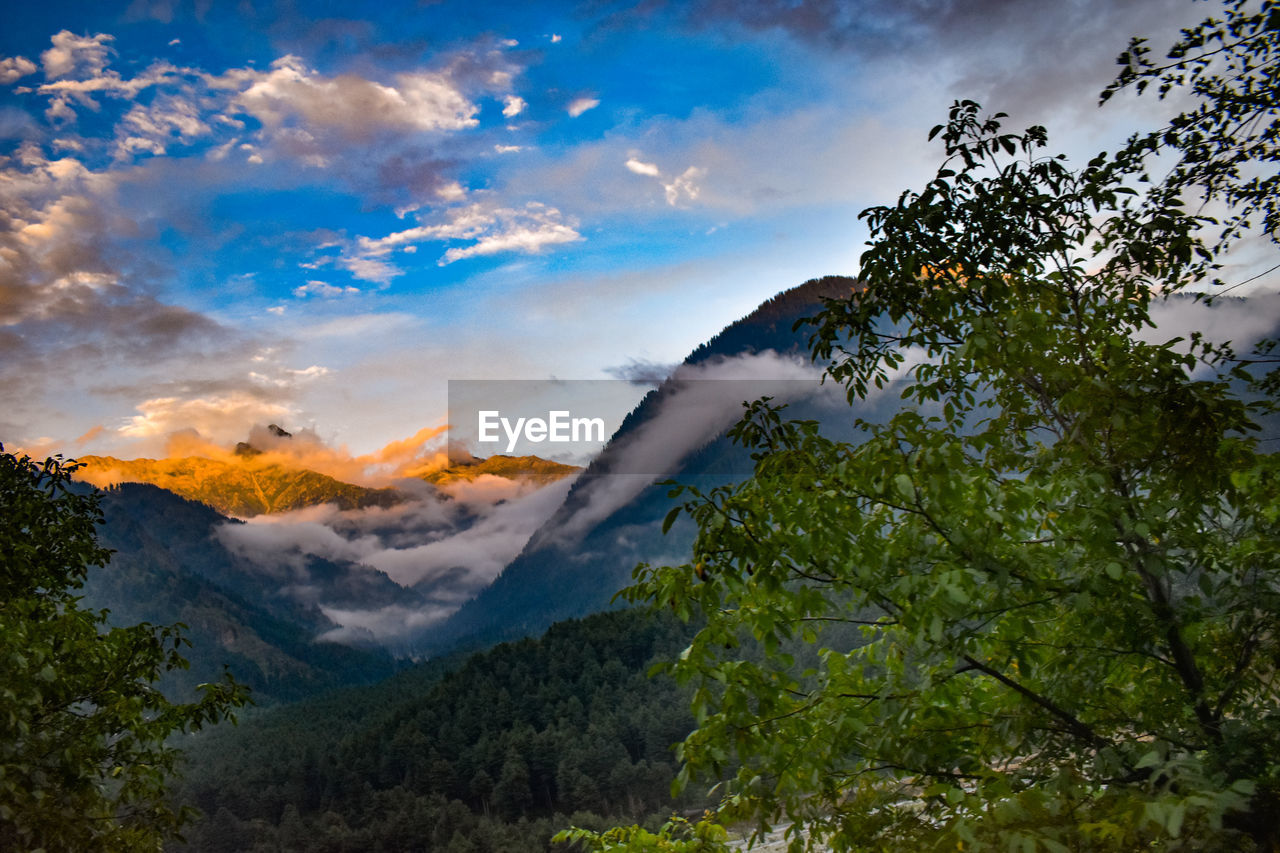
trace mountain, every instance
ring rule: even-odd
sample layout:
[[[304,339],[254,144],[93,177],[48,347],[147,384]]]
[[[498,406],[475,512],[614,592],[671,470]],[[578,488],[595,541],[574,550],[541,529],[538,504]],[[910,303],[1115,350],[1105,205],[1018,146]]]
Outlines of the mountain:
[[[720,403],[768,394],[787,404],[785,417],[819,421],[824,435],[839,441],[857,441],[857,420],[885,421],[904,405],[891,384],[850,406],[842,388],[830,383],[786,400],[789,383],[749,382],[741,387],[722,381],[698,383],[698,377],[723,379],[734,374],[722,368],[749,365],[777,368],[789,358],[809,365],[809,327],[794,328],[798,320],[817,313],[823,297],[847,297],[858,284],[847,277],[826,277],[779,294],[692,352],[669,379],[647,395],[623,422],[599,456],[580,475],[556,512],[535,532],[521,552],[490,585],[433,631],[424,652],[479,648],[495,642],[535,634],[554,622],[615,606],[614,595],[632,582],[632,571],[638,563],[679,564],[686,560],[696,531],[687,516],[680,515],[665,536],[662,522],[674,504],[667,487],[650,481],[667,478],[706,490],[751,475],[749,452],[731,443],[724,432],[737,418],[723,420],[707,435],[705,412],[680,400],[722,396]],[[1226,297],[1205,302],[1192,295],[1176,295],[1153,306],[1154,336],[1188,338],[1189,330],[1204,329],[1209,340],[1233,340],[1240,351],[1249,351],[1258,337],[1276,338],[1278,331],[1263,318],[1251,317],[1247,332],[1242,322],[1249,310],[1246,303]],[[1280,440],[1280,415],[1260,420],[1262,441]],[[1240,382],[1236,390],[1247,399],[1260,393]],[[648,467],[641,471],[634,463],[647,452]],[[670,463],[660,471],[654,460]]]
[[[186,624],[191,646],[183,650],[191,668],[170,674],[161,687],[178,695],[189,695],[196,684],[218,680],[225,665],[238,680],[251,686],[259,703],[294,699],[343,684],[369,683],[395,672],[395,661],[384,651],[316,641],[317,635],[336,627],[318,607],[285,594],[279,579],[263,574],[261,568],[226,547],[217,532],[224,525],[239,524],[208,507],[151,485],[127,483],[106,490],[103,495],[104,524],[99,528],[100,543],[114,551],[107,566],[90,570],[83,592],[86,606],[109,609],[112,624]],[[332,563],[325,570],[352,586],[351,595],[362,600],[408,596],[407,592],[368,567]]]
[[[438,485],[445,485],[453,482],[474,480],[483,475],[497,476],[512,480],[533,482],[539,485],[545,485],[578,472],[580,468],[531,455],[525,456],[495,455],[484,459],[476,458],[421,476],[424,481]]]
[[[605,448],[574,484],[560,509],[533,535],[524,549],[490,585],[432,633],[426,650],[436,652],[460,648],[480,648],[497,641],[531,635],[558,621],[610,608],[615,592],[629,584],[637,562],[682,561],[693,539],[693,527],[682,517],[664,537],[661,523],[672,505],[667,487],[648,483],[652,479],[632,472],[626,456],[641,433],[658,423],[671,403],[691,384],[679,376],[712,376],[716,366],[752,358],[807,364],[809,329],[795,330],[796,321],[816,313],[825,298],[845,297],[857,287],[855,279],[831,276],[810,281],[773,297],[691,353],[674,376],[649,393],[627,417]],[[738,478],[750,470],[748,455],[725,438],[723,432],[737,418],[730,414],[720,431],[693,448],[669,475],[705,486]],[[668,441],[658,451],[676,454]],[[742,392],[755,398],[754,384]],[[602,502],[601,494],[620,493]],[[738,400],[729,409],[741,413]]]
[[[266,513],[277,513],[328,503],[347,509],[375,506],[388,507],[402,502],[406,496],[392,488],[373,489],[344,482],[314,471],[261,461],[258,452],[241,452],[227,460],[191,456],[178,458],[121,460],[114,457],[86,456],[78,458],[84,467],[76,474],[79,479],[100,487],[126,482],[149,483],[211,507],[226,515],[248,517]]]

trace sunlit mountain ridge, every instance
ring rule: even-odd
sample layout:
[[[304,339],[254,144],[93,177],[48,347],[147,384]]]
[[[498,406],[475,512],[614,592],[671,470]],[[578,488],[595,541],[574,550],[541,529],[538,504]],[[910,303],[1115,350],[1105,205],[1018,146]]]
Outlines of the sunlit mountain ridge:
[[[262,455],[241,453],[223,459],[195,456],[156,459],[144,458],[125,460],[110,456],[81,456],[77,478],[103,489],[123,482],[148,483],[212,507],[225,515],[242,517],[281,513],[330,503],[343,510],[396,506],[410,498],[403,490],[393,486],[372,487],[349,483],[304,467],[281,463],[276,455],[264,459]],[[417,478],[438,486],[460,481],[470,481],[484,475],[545,485],[579,471],[576,467],[532,456],[496,456],[423,473]]]
[[[406,496],[395,488],[373,488],[347,483],[309,469],[292,467],[274,462],[263,462],[253,457],[233,457],[230,461],[193,456],[162,459],[124,460],[108,456],[84,456],[77,459],[83,466],[77,473],[78,478],[101,488],[124,482],[148,483],[209,506],[226,515],[245,517],[284,512],[322,504],[335,504],[342,509],[356,509],[374,506],[389,507],[404,501]]]
[[[421,479],[433,484],[442,485],[462,481],[472,481],[484,475],[496,476],[512,480],[531,482],[540,485],[546,485],[582,470],[576,466],[558,462],[533,455],[520,456],[495,455],[484,459],[476,458],[422,475]]]

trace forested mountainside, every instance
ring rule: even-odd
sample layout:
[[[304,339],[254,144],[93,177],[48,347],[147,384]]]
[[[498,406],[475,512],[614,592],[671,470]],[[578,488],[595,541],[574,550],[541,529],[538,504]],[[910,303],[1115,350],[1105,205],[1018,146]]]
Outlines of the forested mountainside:
[[[87,606],[110,609],[113,624],[133,624],[142,621],[158,624],[185,623],[191,646],[184,651],[191,668],[172,674],[163,688],[188,693],[196,684],[218,680],[225,665],[238,680],[252,687],[257,702],[295,699],[336,685],[373,682],[394,672],[395,662],[383,651],[315,641],[317,634],[335,626],[316,608],[279,594],[279,582],[225,547],[214,531],[219,525],[235,523],[205,505],[154,486],[128,483],[105,490],[102,503],[106,522],[98,529],[101,543],[115,552],[106,567],[91,569],[83,592]],[[338,581],[345,577],[353,595],[371,599],[405,595],[405,590],[365,568],[331,562],[322,568]]]
[[[689,691],[647,673],[655,660],[672,658],[687,644],[693,629],[671,618],[644,611],[615,611],[557,624],[541,637],[502,645],[464,660],[439,660],[415,667],[379,684],[251,714],[239,727],[221,727],[194,739],[179,799],[206,814],[171,851],[386,851],[441,851],[481,853],[529,853],[549,849],[549,836],[572,823],[600,826],[619,819],[665,818],[674,810],[699,809],[704,803],[705,787],[672,801],[669,791],[677,767],[670,747],[693,729]]]
[[[568,538],[559,535],[589,499],[591,488],[615,466],[619,446],[627,437],[655,419],[673,384],[670,380],[648,394],[626,418],[605,449],[577,480],[560,510],[534,534],[523,551],[493,583],[432,634],[430,649],[479,648],[497,641],[537,633],[556,621],[610,608],[614,594],[630,582],[632,569],[641,561],[682,560],[692,540],[692,526],[680,522],[664,537],[660,525],[671,505],[665,486],[651,485],[578,535]],[[794,329],[796,322],[817,312],[823,299],[848,295],[857,285],[853,278],[827,275],[778,294],[692,352],[683,364],[694,367],[727,358],[770,352],[807,358],[810,329]],[[745,455],[722,437],[693,452],[684,461],[676,477],[705,477],[708,472],[742,469]]]

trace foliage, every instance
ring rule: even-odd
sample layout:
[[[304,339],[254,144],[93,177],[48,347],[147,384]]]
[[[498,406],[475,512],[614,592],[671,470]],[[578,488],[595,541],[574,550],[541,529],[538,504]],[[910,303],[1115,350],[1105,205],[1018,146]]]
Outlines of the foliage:
[[[1139,79],[1190,87],[1202,105],[1113,158],[1100,156],[1078,171],[1047,154],[1044,128],[1009,134],[973,102],[959,102],[932,135],[945,145],[946,161],[924,189],[865,212],[873,238],[862,260],[863,292],[828,304],[814,322],[813,352],[857,407],[898,392],[903,407],[852,444],[825,439],[814,422],[787,422],[767,400],[751,404],[734,437],[756,450],[756,474],[740,486],[676,490],[700,530],[689,565],[639,569],[631,595],[708,621],[668,670],[695,684],[696,730],[681,746],[682,778],[733,772],[721,818],[788,823],[791,849],[1228,850],[1280,847],[1280,705],[1275,674],[1280,652],[1280,462],[1260,449],[1256,422],[1273,407],[1241,391],[1251,380],[1229,349],[1200,339],[1160,341],[1152,305],[1212,278],[1222,252],[1260,211],[1273,229],[1274,178],[1249,178],[1246,165],[1274,161],[1276,10],[1269,2],[1252,18],[1230,1],[1227,21],[1189,30],[1173,55],[1184,64],[1157,69],[1132,50],[1120,87]],[[1165,146],[1184,155],[1168,182],[1141,196],[1129,185],[1145,157]],[[1222,239],[1206,246],[1207,209],[1187,213],[1182,199],[1193,188],[1229,210]],[[1216,31],[1234,37],[1205,65],[1194,52]],[[764,645],[762,660],[739,653],[746,637]],[[817,649],[817,665],[796,665],[796,648]],[[620,837],[612,849],[643,849]]]
[[[41,463],[0,451],[0,847],[12,850],[153,850],[189,816],[168,806],[164,792],[179,752],[165,741],[174,733],[194,730],[222,719],[247,700],[243,690],[228,677],[221,683],[204,685],[199,700],[185,705],[168,702],[152,685],[163,673],[186,665],[180,653],[184,641],[177,628],[159,628],[145,624],[105,629],[106,612],[81,609],[76,593],[90,567],[105,565],[110,553],[95,542],[95,525],[101,518],[97,497],[68,490],[69,476],[75,466],[53,457]]]
[[[552,840],[558,843],[575,843],[591,853],[622,849],[647,853],[711,853],[722,850],[729,836],[724,828],[708,816],[694,824],[678,816],[674,816],[655,833],[638,826],[612,828],[601,832],[576,827],[556,834]]]
[[[1196,106],[1175,116],[1167,125],[1133,137],[1115,161],[1118,168],[1139,174],[1148,182],[1151,154],[1173,153],[1178,159],[1162,180],[1153,182],[1152,201],[1158,207],[1190,188],[1198,189],[1203,201],[1223,201],[1229,208],[1222,235],[1228,241],[1242,235],[1255,223],[1274,241],[1280,240],[1280,175],[1273,166],[1280,158],[1280,6],[1275,0],[1226,0],[1222,17],[1211,16],[1183,31],[1181,40],[1168,52],[1165,64],[1153,61],[1145,39],[1135,37],[1118,61],[1123,70],[1102,94],[1103,102],[1126,88],[1141,93],[1154,84],[1160,98],[1189,93],[1198,100]]]

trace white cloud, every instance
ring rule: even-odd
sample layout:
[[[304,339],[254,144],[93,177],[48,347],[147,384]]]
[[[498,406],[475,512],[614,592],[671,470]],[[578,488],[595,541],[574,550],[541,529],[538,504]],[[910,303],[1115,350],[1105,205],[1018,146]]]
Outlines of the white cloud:
[[[403,274],[403,270],[391,264],[376,258],[362,257],[345,257],[338,261],[339,265],[348,270],[352,276],[360,280],[382,284],[386,284],[394,278]]]
[[[626,168],[635,174],[652,177],[660,177],[660,169],[654,164],[641,161],[633,156],[628,159],[625,163]]]
[[[258,422],[275,422],[291,418],[295,412],[289,406],[243,391],[230,391],[223,394],[189,398],[170,396],[147,399],[136,406],[138,414],[128,419],[119,429],[120,434],[134,438],[148,438],[161,437],[183,430],[193,429],[217,442],[233,441],[245,432],[246,425]]]
[[[176,97],[157,98],[150,106],[134,105],[122,119],[115,150],[117,158],[124,158],[135,151],[146,151],[159,155],[165,154],[169,141],[188,143],[211,132],[210,126],[203,121],[197,106],[188,100]]]
[[[667,203],[672,206],[677,206],[682,199],[692,201],[697,199],[701,191],[700,181],[706,176],[706,168],[691,166],[680,175],[669,181],[663,179],[661,171],[656,164],[640,160],[638,155],[632,154],[625,162],[625,167],[631,172],[638,175],[655,178],[661,183]]]
[[[527,105],[526,101],[522,98],[516,95],[508,95],[504,100],[504,107],[502,112],[505,117],[511,118],[520,114],[526,109]]]
[[[669,205],[676,206],[682,198],[692,201],[697,199],[701,191],[699,183],[706,175],[706,169],[691,166],[682,174],[669,183],[663,183],[666,199]]]
[[[37,69],[35,63],[21,55],[0,60],[0,85],[8,85],[27,75],[34,73]]]
[[[575,118],[592,109],[599,106],[600,102],[597,98],[589,97],[581,97],[572,101],[566,109],[569,115]]]
[[[436,196],[445,201],[450,202],[460,201],[466,198],[467,192],[465,188],[457,181],[451,181],[437,188],[435,191]]]
[[[653,481],[673,473],[685,456],[719,435],[741,417],[744,388],[742,380],[750,380],[746,391],[754,397],[767,393],[781,403],[788,393],[822,393],[821,369],[801,356],[781,356],[771,350],[693,366],[681,365],[672,377],[688,383],[667,386],[650,420],[606,449],[612,475],[587,480],[578,492],[573,514],[554,535],[573,541],[635,497]],[[839,387],[827,384],[827,390]]]
[[[78,36],[67,30],[63,30],[51,37],[52,47],[42,53],[41,58],[46,78],[52,81],[76,73],[89,76],[96,76],[102,73],[108,63],[108,51],[107,43],[114,40],[113,36],[101,33],[91,36]]]
[[[1182,351],[1187,351],[1186,343],[1194,333],[1201,332],[1206,341],[1221,344],[1229,342],[1240,356],[1249,353],[1262,338],[1274,335],[1280,313],[1280,293],[1262,293],[1243,299],[1222,297],[1208,301],[1198,300],[1187,294],[1179,294],[1152,302],[1150,313],[1154,326],[1141,329],[1134,337],[1150,343],[1163,343],[1177,337],[1183,338]]]
[[[469,241],[471,245],[450,247],[438,262],[442,266],[467,258],[510,252],[536,254],[548,247],[582,240],[575,220],[564,217],[558,209],[536,202],[529,202],[522,208],[498,207],[488,203],[477,203],[448,210],[445,222],[417,226],[379,238],[359,237],[355,256],[343,258],[340,263],[349,269],[363,265],[390,267],[383,259],[396,249],[408,252],[417,244],[429,241]]]
[[[310,280],[307,283],[294,289],[292,294],[298,298],[305,298],[309,296],[316,296],[327,299],[347,295],[360,293],[360,289],[353,286],[340,287],[332,285],[322,281]]]
[[[422,131],[459,130],[477,125],[478,106],[467,99],[446,75],[424,72],[404,73],[395,76],[395,85],[386,85],[354,75],[326,77],[308,68],[299,57],[288,55],[273,62],[269,72],[241,73],[238,77],[252,81],[235,99],[237,106],[260,121],[271,131],[279,131],[295,120],[301,120],[307,127],[330,129],[352,138],[362,138],[375,129]]]
[[[539,212],[532,215],[517,213],[509,221],[500,223],[495,229],[467,247],[457,247],[447,250],[439,265],[444,265],[471,257],[492,255],[507,252],[518,252],[526,254],[537,254],[548,246],[576,242],[583,239],[573,226],[555,220],[559,214],[554,208],[547,208],[545,213]]]
[[[332,372],[329,368],[319,365],[313,365],[302,369],[286,369],[286,373],[297,379],[305,380],[309,380],[328,375]]]
[[[363,556],[361,561],[383,572],[402,585],[433,584],[433,598],[451,598],[456,607],[488,585],[519,552],[533,534],[559,507],[568,491],[572,478],[565,478],[520,498],[505,500],[495,505],[476,523],[447,537],[416,546],[397,549],[390,548]]]
[[[565,499],[572,477],[543,487],[501,479],[501,484],[468,485],[463,499],[407,479],[398,483],[413,499],[392,507],[342,511],[329,504],[281,514],[256,516],[243,523],[222,525],[217,532],[223,543],[273,576],[292,582],[298,593],[304,591],[340,628],[324,638],[346,642],[362,635],[387,644],[410,640],[424,629],[446,617],[491,582]],[[344,589],[328,587],[323,579],[310,576],[308,564],[313,557],[350,562],[383,573],[401,587],[411,587],[418,606],[409,606],[403,601],[355,603]]]

